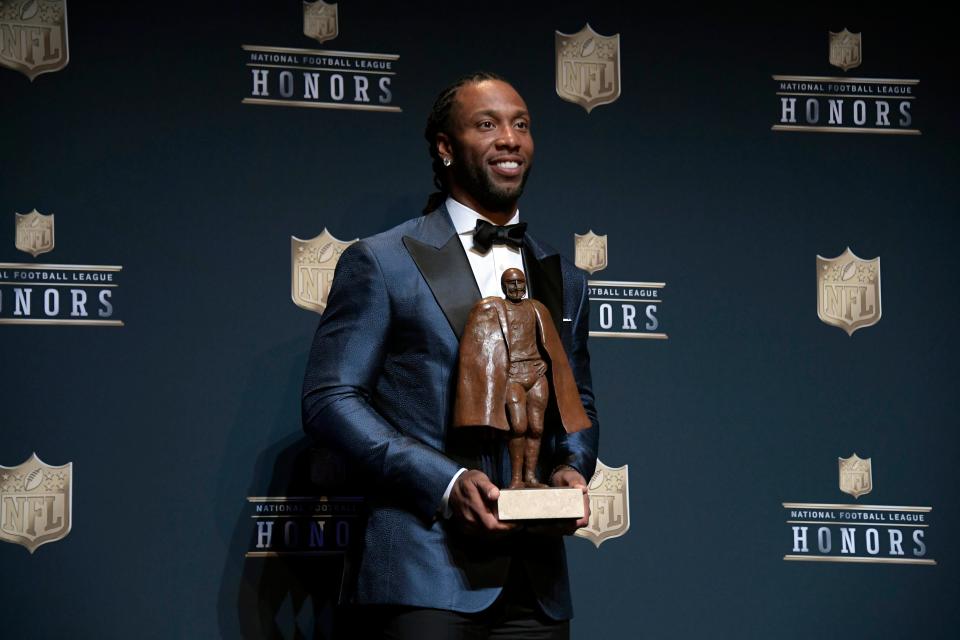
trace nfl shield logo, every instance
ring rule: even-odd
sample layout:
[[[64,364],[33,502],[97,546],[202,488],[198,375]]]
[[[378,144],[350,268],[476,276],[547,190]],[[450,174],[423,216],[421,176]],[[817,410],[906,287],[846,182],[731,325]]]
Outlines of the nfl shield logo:
[[[831,65],[838,67],[845,71],[859,66],[862,61],[862,33],[852,33],[845,29],[840,33],[829,32],[829,61]]]
[[[591,230],[586,234],[575,234],[575,265],[591,274],[606,268],[608,264],[607,257],[607,235],[597,235]]]
[[[587,24],[582,30],[574,34],[555,33],[556,83],[556,91],[561,98],[582,106],[588,113],[596,106],[612,103],[620,96],[620,50],[619,33],[612,36],[603,36],[597,33]]]
[[[72,483],[72,463],[58,466],[47,465],[34,453],[27,461],[15,467],[0,466],[0,540],[24,546],[31,554],[41,545],[63,539],[71,531]]]
[[[54,214],[42,215],[35,209],[28,214],[15,213],[16,227],[15,245],[17,249],[30,254],[34,257],[54,250],[55,241]]]
[[[588,485],[590,505],[590,518],[587,526],[577,530],[575,535],[586,538],[598,547],[606,540],[624,535],[629,528],[628,464],[618,468],[608,467],[598,460],[596,470]]]
[[[64,69],[69,60],[66,0],[4,0],[0,5],[0,65],[23,73],[32,81],[39,75]]]
[[[841,491],[857,498],[872,491],[872,471],[871,458],[860,459],[855,452],[850,458],[838,458],[839,464],[839,487]]]
[[[316,40],[320,43],[336,38],[338,34],[338,4],[328,4],[322,0],[318,0],[314,2],[303,2],[303,19],[304,23],[303,30],[305,35]]]
[[[341,254],[349,245],[358,240],[342,241],[335,238],[325,228],[320,235],[305,241],[291,235],[291,293],[293,302],[299,307],[322,314],[325,308],[334,276],[335,268]]]
[[[881,319],[880,257],[865,261],[859,258],[848,247],[843,254],[832,259],[817,256],[817,289],[818,317],[827,324],[843,328],[850,336],[858,329],[876,324]]]

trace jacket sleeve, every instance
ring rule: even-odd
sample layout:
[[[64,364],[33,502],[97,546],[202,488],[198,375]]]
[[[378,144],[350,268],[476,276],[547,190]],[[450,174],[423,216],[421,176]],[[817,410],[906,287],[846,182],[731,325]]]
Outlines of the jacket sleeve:
[[[339,259],[327,306],[320,320],[308,359],[302,397],[302,416],[304,429],[319,444],[330,446],[342,452],[375,484],[408,500],[418,515],[428,522],[438,513],[446,487],[460,467],[442,453],[416,439],[402,434],[379,413],[370,401],[384,362],[390,337],[390,300],[379,263],[368,246],[361,240],[347,248]]]
[[[592,386],[592,379],[590,369],[590,358],[587,344],[589,332],[589,302],[586,278],[578,272],[581,297],[573,328],[572,350],[568,357],[569,361],[584,410],[592,426],[574,433],[561,435],[556,465],[568,465],[580,472],[589,484],[595,470],[598,452],[600,429]]]

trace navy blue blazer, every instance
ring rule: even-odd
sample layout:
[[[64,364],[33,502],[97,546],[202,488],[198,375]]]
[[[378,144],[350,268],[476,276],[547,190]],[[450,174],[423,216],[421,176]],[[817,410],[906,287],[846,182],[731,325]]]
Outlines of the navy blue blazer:
[[[509,458],[501,439],[477,437],[464,446],[448,431],[454,405],[459,339],[471,307],[481,297],[468,261],[445,207],[349,246],[340,257],[325,313],[321,317],[310,353],[303,389],[303,427],[318,443],[340,450],[370,481],[367,498],[370,512],[351,601],[361,604],[394,604],[468,612],[482,611],[495,601],[506,579],[511,559],[522,558],[541,607],[554,619],[573,617],[562,537],[512,533],[496,541],[465,535],[439,516],[444,490],[460,467],[482,468],[498,486],[509,483]],[[544,436],[541,452],[542,478],[559,464],[570,464],[589,480],[595,469],[599,435],[587,350],[589,306],[585,273],[527,234],[523,253],[530,294],[547,306],[557,326],[592,428],[568,435],[559,428]],[[475,433],[486,430],[458,429],[450,431]]]

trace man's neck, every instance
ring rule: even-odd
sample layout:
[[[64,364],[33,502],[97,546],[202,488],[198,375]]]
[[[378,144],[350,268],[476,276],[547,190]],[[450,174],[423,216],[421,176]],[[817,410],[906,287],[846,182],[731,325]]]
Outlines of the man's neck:
[[[465,192],[454,187],[451,191],[451,195],[455,200],[479,214],[494,224],[502,226],[508,224],[517,212],[517,200],[513,201],[503,208],[493,209],[486,208],[482,204]]]

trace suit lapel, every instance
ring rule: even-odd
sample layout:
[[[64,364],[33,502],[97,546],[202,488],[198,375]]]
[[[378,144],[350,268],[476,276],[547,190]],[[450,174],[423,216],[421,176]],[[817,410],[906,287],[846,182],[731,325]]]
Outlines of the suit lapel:
[[[408,236],[403,236],[403,242],[443,312],[459,341],[469,313],[475,302],[480,299],[480,292],[460,239],[449,219],[444,206],[425,216],[419,234],[419,239]]]
[[[481,297],[471,266],[445,207],[424,216],[416,237],[404,236],[403,242],[423,277],[459,341],[471,308]],[[528,281],[528,296],[538,300],[546,306],[559,333],[563,334],[562,325],[564,296],[559,253],[548,250],[527,233],[523,251],[524,263]]]
[[[562,334],[563,300],[563,284],[562,280],[559,254],[555,253],[548,254],[541,245],[528,234],[525,236],[524,259],[528,282],[528,296],[541,302],[549,311],[559,334]]]

